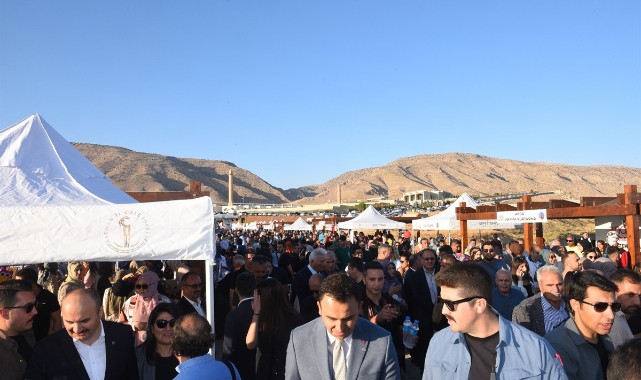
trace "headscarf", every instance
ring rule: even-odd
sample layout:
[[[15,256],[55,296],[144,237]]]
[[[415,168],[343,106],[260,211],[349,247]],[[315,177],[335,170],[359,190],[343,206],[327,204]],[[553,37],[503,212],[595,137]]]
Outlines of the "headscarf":
[[[137,294],[136,299],[135,309],[133,317],[133,322],[147,322],[149,315],[158,303],[158,295],[157,286],[159,279],[158,275],[152,271],[148,271],[139,276],[139,280],[143,278],[148,286],[146,293],[147,297],[143,297]]]
[[[83,265],[82,262],[81,262],[75,261],[77,262],[69,262],[67,268],[67,276],[64,282],[82,282],[83,278],[79,276],[76,275],[75,270],[76,268],[81,267],[81,270]],[[82,277],[82,273],[81,271],[81,275]]]

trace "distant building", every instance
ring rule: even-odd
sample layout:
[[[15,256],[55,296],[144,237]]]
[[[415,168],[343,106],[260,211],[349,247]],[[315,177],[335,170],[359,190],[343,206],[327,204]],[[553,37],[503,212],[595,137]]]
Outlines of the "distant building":
[[[404,192],[402,195],[402,201],[409,204],[418,204],[422,203],[426,201],[442,201],[446,194],[443,190],[414,190],[416,191]]]

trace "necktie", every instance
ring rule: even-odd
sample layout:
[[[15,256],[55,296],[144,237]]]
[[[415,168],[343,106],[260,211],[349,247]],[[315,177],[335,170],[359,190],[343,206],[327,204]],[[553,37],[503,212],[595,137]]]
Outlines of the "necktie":
[[[346,371],[345,358],[343,352],[342,341],[337,339],[334,344],[333,353],[333,358],[334,380],[346,380]]]

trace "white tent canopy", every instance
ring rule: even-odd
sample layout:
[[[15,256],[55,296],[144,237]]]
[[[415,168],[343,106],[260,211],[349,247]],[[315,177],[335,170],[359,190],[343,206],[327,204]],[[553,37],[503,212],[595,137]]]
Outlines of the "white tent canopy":
[[[412,221],[412,230],[430,230],[451,231],[460,229],[460,222],[456,217],[456,209],[462,202],[466,202],[466,207],[476,208],[479,204],[465,192],[459,198],[448,206],[448,208],[437,214],[432,216]],[[495,220],[470,220],[468,223],[468,229],[513,229],[517,226],[512,223],[499,222]]]
[[[306,222],[300,217],[293,223],[288,225],[284,225],[284,230],[289,231],[312,231],[312,226]]]
[[[37,113],[0,133],[0,264],[23,264],[73,260],[108,261],[135,259],[161,260],[166,259],[213,260],[213,218],[212,205],[209,198],[167,202],[139,203],[112,184],[106,176],[40,117]]]
[[[359,215],[354,218],[337,224],[338,229],[359,230],[393,229],[406,229],[406,224],[402,222],[398,222],[387,218],[379,213],[371,204],[368,208]]]

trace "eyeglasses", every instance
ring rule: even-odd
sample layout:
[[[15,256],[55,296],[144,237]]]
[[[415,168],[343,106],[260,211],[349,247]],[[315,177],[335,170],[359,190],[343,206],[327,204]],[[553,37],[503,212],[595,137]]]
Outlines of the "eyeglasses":
[[[494,252],[494,249],[483,249],[483,252],[487,253],[491,253]]]
[[[610,304],[606,302],[597,302],[593,304],[589,303],[585,301],[578,301],[580,302],[588,305],[593,306],[595,311],[601,313],[607,310],[608,306],[611,308],[613,313],[614,313],[618,312],[621,308],[621,303],[617,302],[614,302]]]
[[[194,284],[190,285],[186,284],[182,285],[185,287],[188,287],[193,289],[202,288],[202,284],[200,283],[198,284]]]
[[[35,308],[38,306],[38,302],[31,302],[21,306],[3,307],[6,309],[25,309],[25,312],[28,314],[32,312],[34,308]]]
[[[427,258],[423,258],[424,261],[435,261],[435,258],[431,257]]]
[[[155,284],[136,284],[135,287],[136,289],[140,289],[147,290],[149,286],[149,285],[153,285]]]
[[[155,321],[155,325],[159,328],[161,329],[165,328],[169,323],[169,326],[173,328],[176,322],[176,319],[167,320],[163,319],[159,319]]]
[[[474,297],[470,297],[454,301],[445,300],[439,297],[437,302],[443,303],[449,310],[453,312],[456,311],[456,305],[460,304],[461,303],[468,302],[477,299],[485,299],[485,297],[477,296],[472,296]]]

